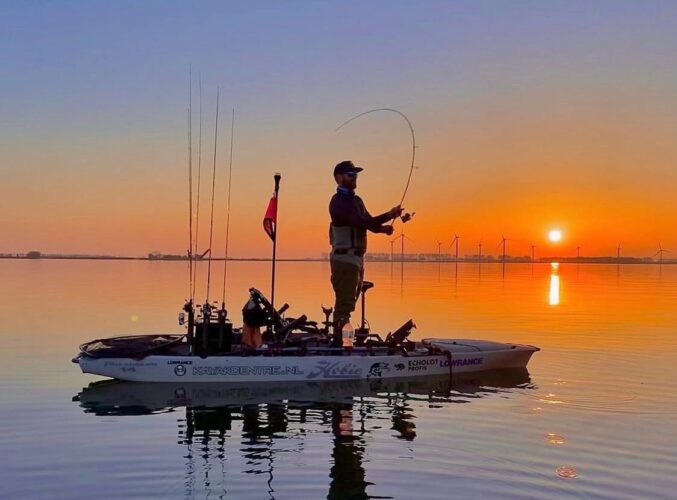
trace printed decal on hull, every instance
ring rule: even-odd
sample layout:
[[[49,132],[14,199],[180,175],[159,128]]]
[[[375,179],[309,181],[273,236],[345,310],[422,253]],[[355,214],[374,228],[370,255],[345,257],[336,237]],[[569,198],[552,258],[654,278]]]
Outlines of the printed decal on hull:
[[[368,371],[367,378],[381,378],[385,372],[386,373],[390,371],[389,363],[377,362],[372,365]]]
[[[462,366],[479,365],[483,363],[483,358],[480,357],[476,358],[468,358],[452,359],[451,364],[452,367],[457,366]],[[449,360],[443,360],[440,365],[442,367],[449,367]]]
[[[438,359],[418,359],[416,360],[410,360],[408,363],[408,371],[427,371],[429,367],[438,366]]]
[[[240,376],[247,375],[264,376],[268,375],[272,376],[289,375],[303,375],[303,370],[298,366],[231,366],[227,367],[221,366],[199,367],[195,366],[191,369],[194,376]]]
[[[363,369],[351,362],[344,362],[340,361],[332,362],[322,360],[324,361],[318,361],[315,367],[310,372],[307,377],[309,379],[323,378],[332,379],[344,379],[361,377]]]

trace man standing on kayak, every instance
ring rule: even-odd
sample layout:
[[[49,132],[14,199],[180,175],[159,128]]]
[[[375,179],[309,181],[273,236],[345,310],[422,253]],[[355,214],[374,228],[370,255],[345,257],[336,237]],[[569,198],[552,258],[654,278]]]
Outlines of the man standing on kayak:
[[[386,223],[402,214],[403,208],[399,206],[373,218],[368,212],[362,199],[355,194],[358,173],[364,169],[354,165],[352,161],[343,161],[334,167],[334,177],[337,184],[337,191],[332,198],[329,205],[331,220],[329,235],[332,248],[330,257],[331,273],[331,281],[335,294],[334,321],[334,346],[341,346],[341,328],[350,321],[350,315],[354,310],[360,291],[363,274],[364,258],[367,247],[367,231],[392,235],[394,228]]]

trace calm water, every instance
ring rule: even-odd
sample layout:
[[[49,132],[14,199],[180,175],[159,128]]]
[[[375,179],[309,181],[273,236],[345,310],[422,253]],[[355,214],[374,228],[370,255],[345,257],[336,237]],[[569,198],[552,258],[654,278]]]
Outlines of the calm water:
[[[99,377],[84,375],[70,361],[82,341],[111,335],[179,331],[175,320],[187,292],[185,264],[168,262],[21,261],[1,260],[0,389],[0,443],[2,496],[8,498],[243,498],[362,498],[537,497],[674,498],[677,481],[677,266],[529,265],[491,265],[369,264],[367,277],[377,283],[369,294],[368,317],[374,330],[390,331],[411,317],[417,322],[416,336],[481,338],[534,344],[541,347],[525,372],[414,383],[305,385],[257,387],[189,387],[137,384],[93,384]],[[332,303],[327,263],[281,263],[278,296],[292,305],[291,312],[320,317],[320,303]],[[250,285],[269,290],[267,263],[231,263],[226,299],[233,311],[240,311]]]

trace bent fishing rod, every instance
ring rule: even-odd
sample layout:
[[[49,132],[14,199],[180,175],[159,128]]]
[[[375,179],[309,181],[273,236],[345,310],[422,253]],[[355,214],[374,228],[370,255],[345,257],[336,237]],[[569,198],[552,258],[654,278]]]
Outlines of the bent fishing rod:
[[[411,157],[411,162],[404,190],[400,201],[399,206],[402,207],[410,185],[413,172],[416,167],[415,162],[415,158],[417,146],[414,129],[412,123],[404,113],[394,108],[376,108],[358,114],[344,122],[335,129],[335,132],[337,132],[350,123],[366,115],[377,112],[391,112],[396,114],[405,120],[411,135],[412,142]],[[408,222],[415,214],[415,212],[411,212],[399,216],[399,219],[404,223]],[[392,219],[394,223],[398,217]]]

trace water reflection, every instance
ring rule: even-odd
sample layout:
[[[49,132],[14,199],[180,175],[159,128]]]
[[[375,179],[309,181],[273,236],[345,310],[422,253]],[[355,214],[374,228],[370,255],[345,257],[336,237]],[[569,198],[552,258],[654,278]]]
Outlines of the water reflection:
[[[559,264],[554,261],[551,265],[550,285],[549,290],[549,304],[554,306],[555,305],[559,305],[560,301],[560,279],[558,273],[559,268]]]
[[[404,258],[401,263],[400,278],[400,297],[404,297]]]
[[[442,410],[453,403],[465,403],[495,394],[501,395],[512,388],[532,388],[527,369],[483,373],[451,379],[445,376],[406,380],[285,383],[239,385],[202,383],[185,384],[169,383],[138,383],[111,381],[92,383],[73,398],[85,412],[99,417],[148,415],[170,413],[184,407],[185,417],[178,421],[178,444],[185,446],[185,495],[191,498],[195,492],[216,493],[215,489],[226,492],[227,474],[266,474],[269,496],[275,499],[275,476],[276,464],[282,463],[285,453],[302,450],[311,428],[332,434],[331,449],[326,452],[330,480],[326,498],[368,498],[367,489],[370,484],[364,462],[368,435],[389,429],[397,440],[414,441],[417,436],[415,422],[416,410],[421,404]],[[229,470],[238,459],[245,464],[243,470]]]

